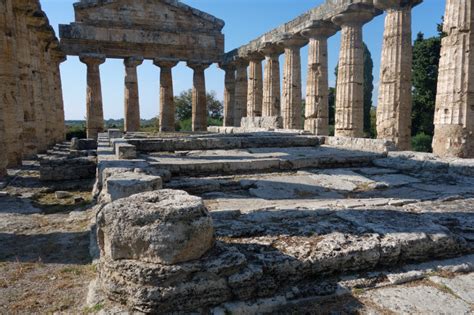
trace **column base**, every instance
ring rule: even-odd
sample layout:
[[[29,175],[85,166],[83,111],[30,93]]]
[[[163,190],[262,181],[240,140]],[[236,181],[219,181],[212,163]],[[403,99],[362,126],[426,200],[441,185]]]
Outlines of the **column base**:
[[[329,134],[329,130],[328,121],[327,119],[317,118],[306,118],[305,121],[304,126],[304,130],[312,133],[319,136],[328,136]]]
[[[435,135],[433,141],[433,150],[434,154],[444,157],[471,158],[474,158],[474,136],[473,132],[470,132],[461,125],[435,125]]]
[[[280,116],[268,116],[264,117],[245,117],[241,119],[241,126],[239,127],[250,129],[254,128],[277,129],[282,129],[283,127],[283,118]]]

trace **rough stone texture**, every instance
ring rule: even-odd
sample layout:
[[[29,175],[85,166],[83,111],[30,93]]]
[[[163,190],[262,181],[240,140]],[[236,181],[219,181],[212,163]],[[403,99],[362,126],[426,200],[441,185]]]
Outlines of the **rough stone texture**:
[[[93,139],[83,139],[73,138],[71,142],[71,149],[78,150],[96,150],[97,148],[97,140]]]
[[[394,143],[386,140],[380,140],[360,138],[336,137],[325,137],[324,144],[337,147],[343,147],[349,149],[364,151],[381,152],[381,153],[388,152],[397,150]]]
[[[247,112],[247,117],[258,117],[262,116],[263,89],[263,84],[262,63],[263,57],[260,53],[255,53],[248,56],[249,61],[248,82]]]
[[[136,159],[137,157],[136,147],[133,145],[126,143],[119,143],[115,146],[116,158],[120,160],[131,159]]]
[[[139,131],[140,127],[140,116],[139,95],[138,84],[137,67],[143,63],[143,58],[139,57],[131,57],[124,60],[125,70],[125,82],[124,103],[125,111],[124,128],[125,132],[132,132]]]
[[[283,53],[283,49],[281,46],[274,44],[269,43],[260,49],[260,52],[265,55],[265,65],[263,83],[263,95],[262,116],[266,117],[279,116],[281,115],[281,99],[280,76],[280,69],[279,56]]]
[[[207,108],[206,87],[205,82],[205,76],[204,72],[206,68],[208,68],[210,64],[194,63],[188,63],[188,66],[194,70],[193,78],[192,101],[192,131],[207,131],[207,119],[208,115]]]
[[[281,43],[285,48],[285,62],[283,74],[283,82],[282,105],[281,113],[283,117],[283,125],[285,129],[302,129],[303,125],[302,126],[301,108],[302,104],[301,77],[301,61],[300,48],[308,43],[306,38],[295,36],[290,36],[283,39]]]
[[[161,68],[160,77],[160,131],[164,132],[175,131],[175,108],[173,86],[172,69],[178,62],[174,60],[155,59],[154,64]]]
[[[303,35],[309,38],[308,67],[306,97],[306,103],[304,129],[317,135],[325,136],[329,136],[329,114],[328,91],[329,87],[328,80],[328,56],[327,39],[334,34],[338,30],[336,26],[330,23],[319,23],[303,32]]]
[[[236,62],[236,72],[235,95],[234,120],[234,127],[240,127],[241,119],[247,116],[247,107],[248,85],[248,75],[247,70],[248,62],[244,59],[238,59]]]
[[[411,80],[412,74],[412,47],[411,14],[413,2],[419,1],[397,1],[388,3],[385,1],[376,1],[375,5],[382,9],[386,10],[387,14],[385,21],[384,35],[380,73],[379,97],[377,109],[377,137],[380,139],[386,139],[392,141],[397,145],[398,149],[403,151],[411,149],[411,140],[412,84]]]
[[[101,252],[101,262],[102,274],[114,271],[107,268],[107,263],[114,261],[132,261],[157,264],[157,266],[172,265],[197,259],[203,256],[212,246],[214,242],[214,232],[212,220],[207,210],[203,204],[201,198],[192,196],[183,191],[162,190],[153,192],[147,192],[120,199],[104,207],[98,214],[97,225],[98,240]],[[113,279],[101,279],[108,282]]]
[[[447,0],[444,18],[443,31],[448,35],[442,39],[442,45],[438,79],[435,116],[435,132],[433,142],[433,152],[441,156],[450,157],[470,158],[474,157],[474,118],[473,95],[474,87],[471,83],[474,61],[472,33],[474,25],[474,16],[472,12],[472,1],[466,0]]]
[[[246,117],[242,118],[241,125],[242,128],[247,128],[249,129],[254,128],[275,129],[279,129],[283,128],[283,121],[282,117],[278,116],[266,116],[262,117]]]
[[[224,99],[224,112],[223,127],[229,127],[234,126],[234,121],[235,99],[236,77],[236,69],[235,65],[222,65],[221,63],[220,67],[225,71],[225,76]]]
[[[364,54],[362,34],[362,25],[373,18],[373,14],[371,10],[354,10],[336,16],[332,18],[332,22],[342,27],[341,36],[341,44],[338,68],[336,104],[335,131],[335,136],[340,137],[347,137],[362,138],[364,134],[363,129],[364,125],[363,114],[364,92],[363,88],[364,68]]]
[[[163,58],[174,58],[185,61],[195,61],[218,62],[224,50],[224,37],[221,31],[224,26],[224,22],[212,16],[177,1],[171,0],[156,1],[134,0],[82,0],[74,5],[76,21],[68,25],[59,25],[62,49],[69,55],[79,55],[92,52],[104,54],[108,57],[121,58],[141,56],[146,59]]]
[[[43,181],[62,181],[94,178],[96,174],[96,159],[93,157],[65,158],[50,157],[41,159],[40,164],[40,179]]]
[[[129,171],[125,172],[114,172],[113,175],[109,176],[105,179],[105,184],[101,192],[99,199],[101,203],[109,203],[119,199],[128,197],[135,194],[158,190],[162,188],[162,181],[161,177],[148,175]]]
[[[98,139],[98,133],[104,131],[104,119],[102,99],[101,80],[99,66],[105,62],[105,56],[90,54],[80,56],[80,60],[87,65],[87,118],[86,122],[87,126],[87,138]]]
[[[119,129],[109,129],[108,128],[107,133],[109,140],[120,138],[124,137],[123,136],[123,132]]]
[[[430,277],[430,280],[434,282],[447,287],[456,295],[462,299],[467,303],[474,304],[474,273],[465,275],[461,275],[451,279],[450,278],[434,277]]]

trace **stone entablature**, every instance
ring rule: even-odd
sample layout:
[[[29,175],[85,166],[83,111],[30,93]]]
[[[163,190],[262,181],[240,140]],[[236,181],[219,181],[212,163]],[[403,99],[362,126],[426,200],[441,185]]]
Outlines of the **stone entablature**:
[[[163,0],[152,1],[136,0],[97,0],[95,1],[82,1],[74,4],[75,14],[75,22],[68,25],[60,25],[61,48],[69,55],[80,55],[86,53],[96,53],[103,54],[110,58],[123,58],[140,56],[146,59],[165,58],[171,58],[183,61],[199,61],[218,62],[224,51],[224,36],[221,32],[225,22],[205,13],[190,7],[177,1]]]

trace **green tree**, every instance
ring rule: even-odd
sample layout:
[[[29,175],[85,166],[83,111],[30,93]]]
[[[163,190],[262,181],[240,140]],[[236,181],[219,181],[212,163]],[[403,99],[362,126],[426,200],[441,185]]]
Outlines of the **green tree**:
[[[192,117],[192,89],[181,92],[179,96],[175,96],[176,118],[177,121],[183,121]],[[214,119],[222,119],[223,113],[223,106],[222,102],[218,100],[214,91],[209,92],[211,93],[207,93],[207,106],[208,112],[210,117]]]
[[[417,37],[414,43],[413,52],[413,67],[412,71],[413,79],[413,98],[412,121],[412,135],[414,136],[420,133],[424,133],[426,135],[433,136],[434,128],[433,122],[434,118],[435,105],[437,86],[438,72],[438,68],[440,56],[441,42],[442,33],[440,32],[438,36],[425,39],[423,33],[418,33]]]

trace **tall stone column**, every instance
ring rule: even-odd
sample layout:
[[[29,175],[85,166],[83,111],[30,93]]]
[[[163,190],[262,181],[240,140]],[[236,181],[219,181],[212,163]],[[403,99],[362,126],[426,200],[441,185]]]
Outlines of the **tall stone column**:
[[[160,119],[159,117],[160,125],[160,132],[170,132],[175,131],[175,108],[173,86],[172,72],[172,68],[177,65],[178,61],[174,60],[155,59],[154,64],[160,68]]]
[[[302,129],[302,101],[301,78],[301,60],[300,51],[301,47],[307,44],[308,40],[300,35],[287,35],[281,40],[281,44],[285,47],[285,59],[283,85],[282,105],[283,127],[286,129]]]
[[[46,133],[47,143],[48,149],[52,147],[56,144],[56,140],[57,116],[58,116],[55,99],[55,80],[54,75],[52,70],[53,66],[53,61],[51,57],[51,48],[47,46],[47,42],[46,37],[40,36],[41,45],[43,53],[42,52],[41,64],[43,76],[43,80],[44,84],[43,87],[44,91],[43,95],[47,110],[45,117],[46,125]]]
[[[364,23],[370,21],[373,17],[373,13],[371,9],[364,10],[362,7],[355,11],[351,11],[343,13],[333,17],[332,21],[342,27],[341,36],[341,46],[340,51],[337,82],[336,105],[335,130],[335,135],[343,137],[354,137],[358,138],[364,136],[363,126],[364,124],[364,91],[363,87],[364,79],[364,54],[362,28]]]
[[[208,116],[207,105],[206,89],[205,80],[205,70],[211,65],[208,63],[192,63],[188,62],[188,66],[194,70],[193,80],[192,101],[192,131],[207,131],[207,120]]]
[[[52,55],[53,66],[54,65],[52,70],[54,79],[54,95],[56,106],[56,113],[57,117],[56,126],[56,142],[61,142],[65,141],[66,135],[65,117],[63,96],[62,89],[62,84],[60,70],[60,64],[67,60],[66,56],[60,51],[57,48]]]
[[[104,131],[104,120],[100,73],[99,66],[106,61],[105,56],[96,54],[88,54],[80,56],[80,60],[87,65],[87,123],[86,121],[87,129],[87,138],[98,139],[98,133]]]
[[[240,127],[242,118],[247,116],[247,107],[248,85],[248,75],[247,73],[248,61],[242,58],[238,58],[236,61],[236,73],[235,96],[234,121],[234,127]]]
[[[433,150],[435,154],[446,157],[474,158],[474,41],[473,37],[474,27],[474,4],[472,0],[447,0],[443,30],[447,35],[442,39],[441,60],[440,58],[435,117],[435,131],[433,143]]]
[[[309,38],[308,67],[306,97],[305,120],[304,129],[317,135],[325,136],[329,135],[329,107],[328,96],[329,92],[328,75],[328,53],[327,40],[337,32],[339,28],[329,22],[321,22],[316,23],[309,28],[303,31],[302,35]]]
[[[11,0],[0,1],[0,84],[1,88],[0,93],[0,106],[1,120],[3,120],[3,131],[0,135],[3,141],[2,151],[6,152],[6,157],[4,157],[0,163],[0,169],[6,163],[12,167],[21,165],[22,161],[23,149],[22,132],[23,134],[23,111],[22,104],[18,96],[19,90],[18,83],[19,79],[17,50],[15,22],[13,8]]]
[[[224,119],[223,124],[225,127],[234,126],[234,120],[235,98],[236,74],[236,69],[235,65],[231,63],[221,64],[218,66],[225,71],[225,76],[224,99]]]
[[[412,84],[411,80],[412,74],[412,46],[411,13],[413,3],[420,1],[393,0],[389,2],[382,0],[375,0],[374,5],[379,8],[386,11],[385,25],[380,74],[380,81],[377,112],[377,137],[380,139],[385,139],[393,141],[397,146],[399,150],[411,150],[411,128],[412,96],[411,92]]]
[[[264,58],[260,53],[256,52],[248,53],[247,59],[249,60],[248,83],[247,111],[247,117],[262,117],[263,88],[262,61]]]
[[[273,43],[268,42],[263,45],[260,51],[265,57],[266,62],[265,64],[263,84],[263,101],[262,116],[266,117],[279,116],[281,115],[281,104],[280,71],[279,57],[284,51],[283,47]]]
[[[136,132],[140,130],[140,114],[139,95],[138,82],[137,67],[143,63],[143,57],[130,57],[125,59],[124,58],[125,72],[125,82],[124,105],[125,112],[124,127],[124,132]]]

